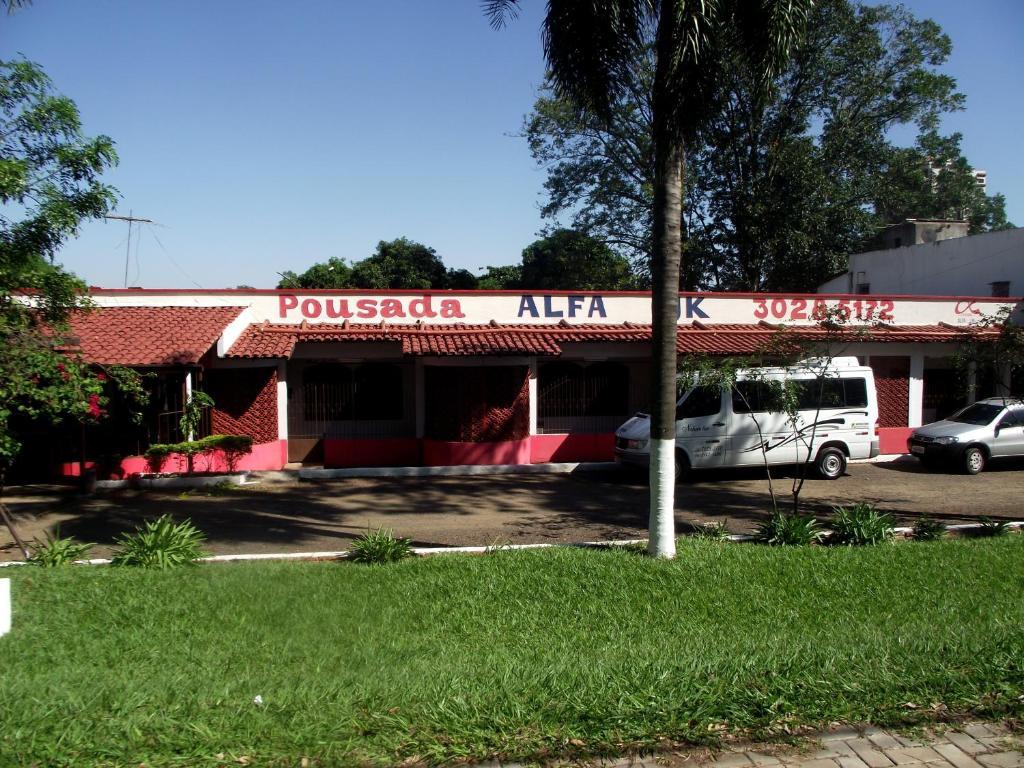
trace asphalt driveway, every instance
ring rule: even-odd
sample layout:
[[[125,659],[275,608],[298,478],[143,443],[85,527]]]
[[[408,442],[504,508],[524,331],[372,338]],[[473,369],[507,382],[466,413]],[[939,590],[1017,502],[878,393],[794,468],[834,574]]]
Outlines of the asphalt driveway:
[[[62,534],[97,543],[93,556],[107,554],[115,537],[144,519],[166,513],[192,520],[209,538],[207,549],[215,553],[318,551],[345,549],[355,536],[382,525],[422,546],[581,541],[645,537],[648,497],[645,478],[624,471],[554,475],[521,475],[265,482],[235,489],[173,493],[126,491],[81,498],[65,488],[41,487],[8,489],[6,498],[24,538],[40,538],[58,526]],[[883,463],[850,465],[847,476],[835,481],[807,480],[802,495],[805,509],[825,517],[834,505],[865,501],[889,511],[906,523],[925,514],[947,522],[966,522],[983,515],[1024,520],[1024,462],[996,466],[978,476],[926,472],[912,458]],[[677,488],[677,523],[681,533],[697,522],[724,520],[733,532],[750,532],[771,508],[764,471],[701,473]],[[0,560],[19,558],[6,529],[0,526]],[[793,474],[782,473],[773,480],[781,503],[787,503]]]

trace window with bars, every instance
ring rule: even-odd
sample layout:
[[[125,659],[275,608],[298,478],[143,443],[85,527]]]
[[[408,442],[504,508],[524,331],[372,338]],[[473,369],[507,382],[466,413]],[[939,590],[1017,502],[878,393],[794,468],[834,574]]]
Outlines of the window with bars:
[[[628,417],[629,399],[629,370],[627,366],[614,362],[603,362],[588,364],[559,361],[541,365],[538,371],[538,430],[544,433],[593,432],[613,431]]]

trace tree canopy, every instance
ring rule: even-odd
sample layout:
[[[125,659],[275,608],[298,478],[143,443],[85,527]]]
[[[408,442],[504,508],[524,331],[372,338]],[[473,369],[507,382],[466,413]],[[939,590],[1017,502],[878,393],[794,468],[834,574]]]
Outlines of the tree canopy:
[[[128,370],[111,366],[98,370],[76,356],[68,322],[73,311],[87,311],[90,306],[85,285],[53,260],[61,245],[76,234],[81,222],[106,214],[115,201],[115,190],[101,182],[100,175],[117,161],[112,140],[105,136],[83,137],[78,110],[71,100],[53,92],[51,82],[39,66],[24,60],[0,61],[0,350],[0,488],[6,467],[18,452],[19,442],[11,426],[15,417],[59,421],[68,417],[85,422],[102,417],[111,380],[135,398],[142,397],[138,377]]]
[[[417,242],[402,237],[391,241],[380,241],[373,255],[349,265],[343,259],[331,258],[326,262],[315,264],[299,275],[291,271],[282,272],[278,288],[311,288],[418,289],[472,288],[476,286],[476,277],[464,269],[447,269],[434,249]]]
[[[723,63],[715,108],[687,148],[688,176],[684,213],[687,257],[681,284],[692,288],[804,290],[812,288],[844,265],[847,254],[868,248],[878,228],[906,217],[968,217],[972,232],[1007,227],[1002,197],[986,197],[974,181],[956,135],[945,137],[936,132],[939,118],[965,104],[954,80],[940,70],[951,52],[951,42],[935,22],[919,19],[900,6],[870,6],[844,0],[821,0],[812,11],[805,37],[766,90],[759,70],[733,52]],[[655,171],[652,139],[655,44],[651,36],[638,46],[608,115],[582,109],[547,85],[523,126],[532,154],[547,171],[543,216],[557,220],[567,216],[575,228],[599,236],[632,261],[639,275],[646,276],[651,255]],[[896,145],[893,128],[916,125],[919,135],[913,147]],[[925,172],[929,161],[943,168],[936,178]]]

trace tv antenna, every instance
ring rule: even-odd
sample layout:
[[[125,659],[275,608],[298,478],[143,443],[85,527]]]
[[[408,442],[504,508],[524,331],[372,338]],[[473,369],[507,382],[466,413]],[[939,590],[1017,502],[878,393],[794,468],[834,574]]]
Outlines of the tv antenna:
[[[126,252],[126,260],[124,278],[124,287],[127,288],[129,270],[132,229],[133,225],[137,223],[142,223],[155,224],[152,220],[145,218],[134,217],[131,209],[128,216],[112,215],[105,215],[104,219],[124,221],[128,223],[128,234]]]

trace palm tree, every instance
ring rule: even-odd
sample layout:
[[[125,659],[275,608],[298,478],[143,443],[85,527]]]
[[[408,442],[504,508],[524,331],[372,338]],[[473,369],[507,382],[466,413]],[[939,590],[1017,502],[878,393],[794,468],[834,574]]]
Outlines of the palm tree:
[[[679,279],[682,256],[682,203],[685,178],[685,149],[718,108],[718,85],[727,62],[739,61],[761,75],[767,88],[804,25],[814,0],[549,0],[542,29],[545,56],[555,90],[582,111],[610,119],[612,106],[630,84],[630,68],[652,41],[656,64],[651,96],[655,177],[651,273],[652,277],[652,382],[649,553],[657,557],[675,556],[674,518],[676,366]],[[517,14],[520,0],[482,0],[483,10],[497,29]]]

